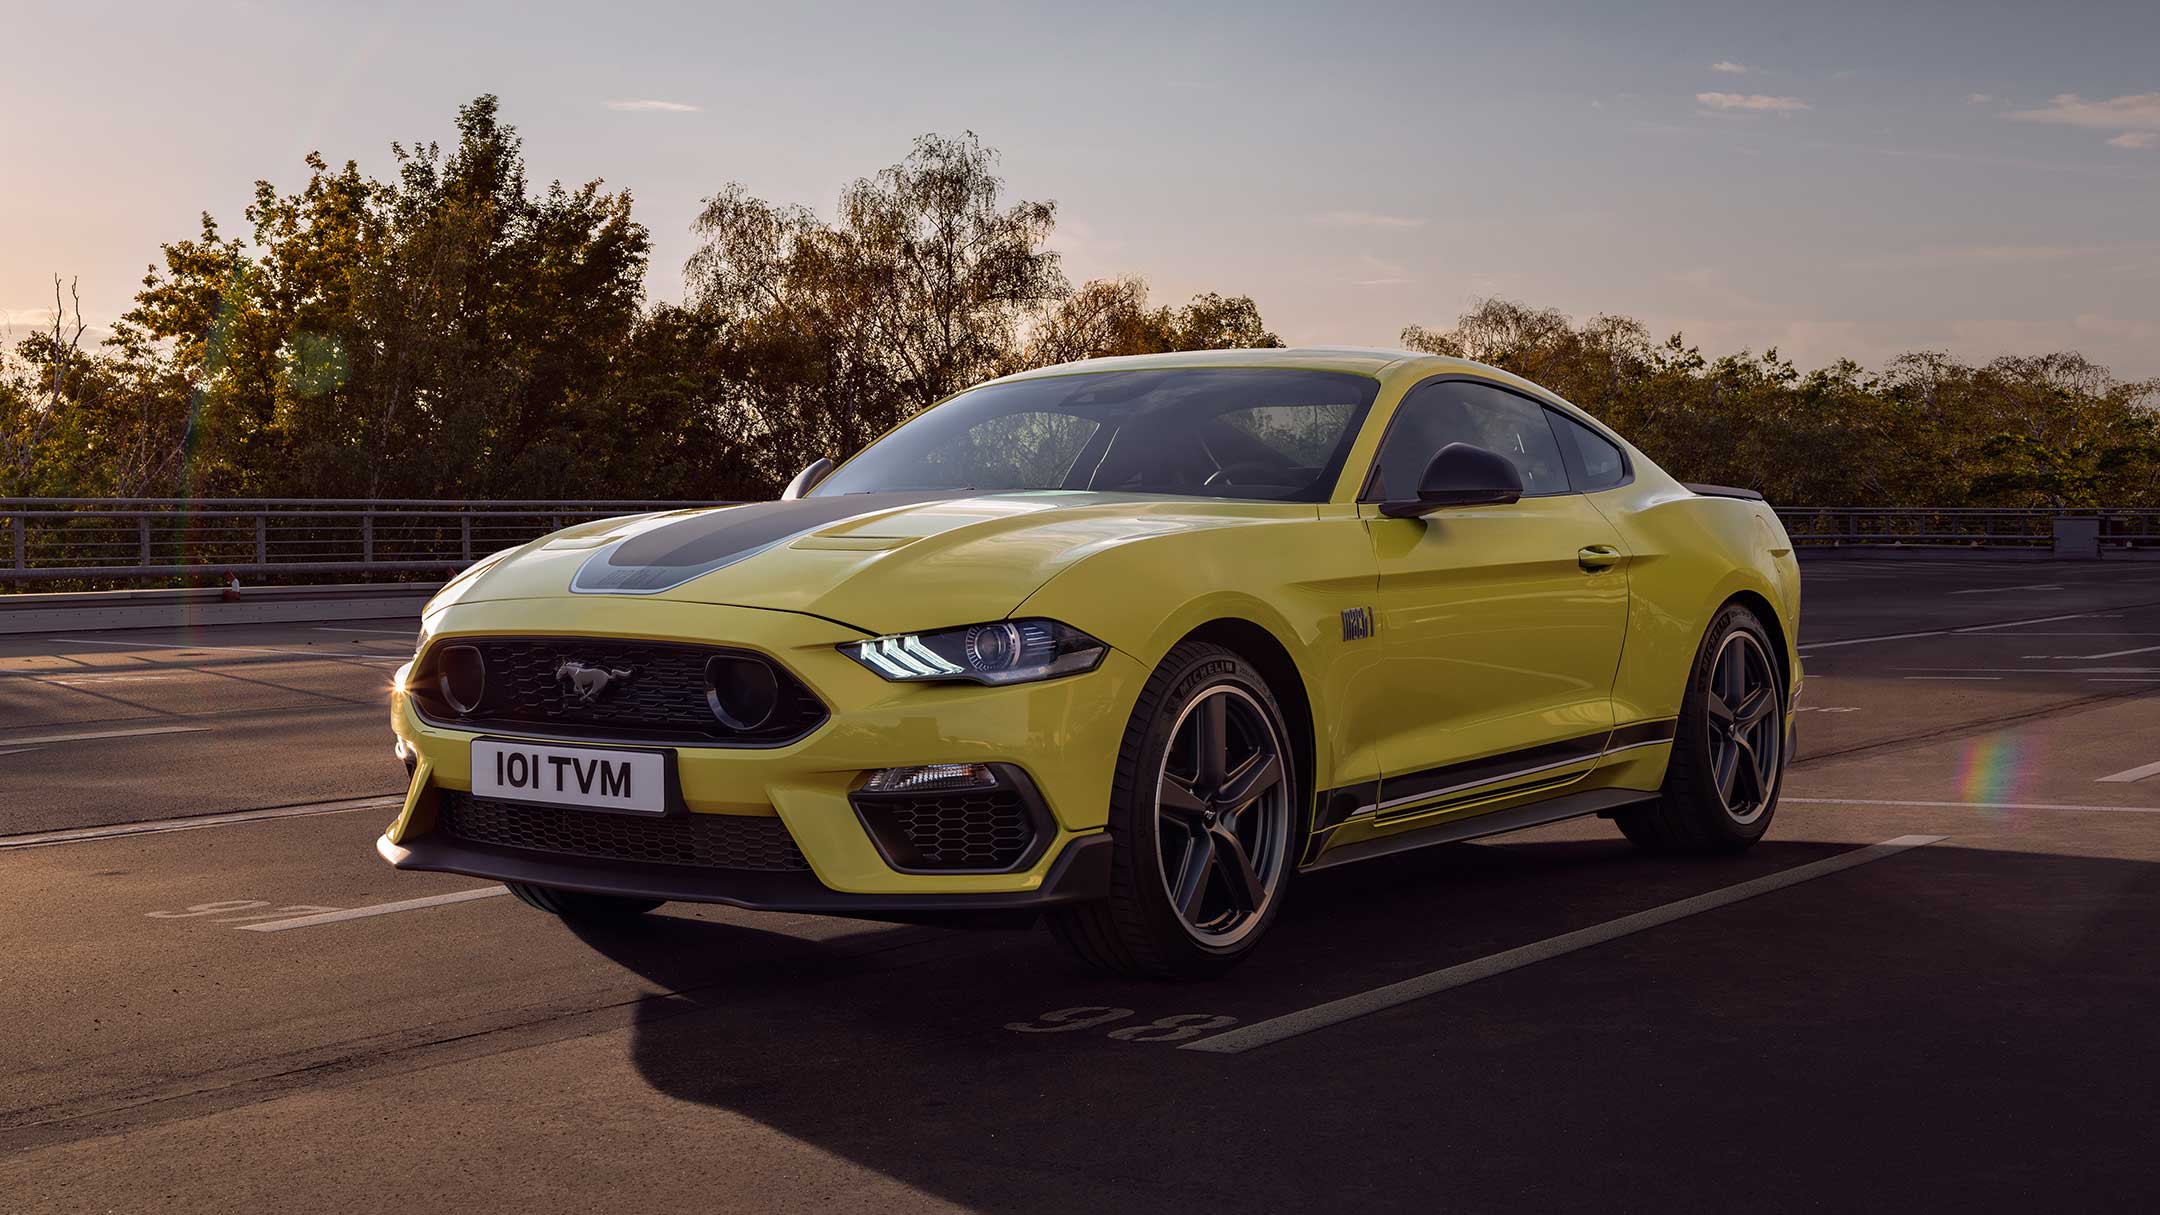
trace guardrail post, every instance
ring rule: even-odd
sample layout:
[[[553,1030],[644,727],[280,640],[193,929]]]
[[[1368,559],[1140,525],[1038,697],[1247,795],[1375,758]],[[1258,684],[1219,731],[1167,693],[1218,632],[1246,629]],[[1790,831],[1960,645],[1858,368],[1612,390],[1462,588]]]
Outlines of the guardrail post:
[[[12,569],[23,570],[27,568],[25,534],[27,523],[27,517],[19,512],[10,517],[12,560]]]
[[[468,513],[460,514],[461,550],[461,559],[469,564],[473,559],[472,532],[472,516]]]
[[[372,564],[374,560],[374,533],[375,513],[371,511],[362,513],[362,558],[364,563]]]
[[[267,514],[258,514],[255,520],[255,560],[257,564],[267,564]]]
[[[138,515],[139,565],[146,568],[152,564],[151,520],[148,514]]]

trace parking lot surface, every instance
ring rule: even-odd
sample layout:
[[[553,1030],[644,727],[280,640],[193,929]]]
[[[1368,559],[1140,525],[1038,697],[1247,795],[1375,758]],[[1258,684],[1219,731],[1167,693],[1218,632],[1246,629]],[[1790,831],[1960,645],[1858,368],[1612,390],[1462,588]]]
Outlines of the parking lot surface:
[[[371,850],[403,782],[383,720],[385,685],[412,645],[410,621],[0,637],[0,1205],[12,1210],[445,1209],[1238,1211],[1316,1208],[1496,1210],[2147,1209],[2160,1179],[2160,965],[2160,564],[1826,561],[1807,566],[1800,754],[1767,842],[1738,859],[1649,858],[1596,818],[1308,875],[1261,954],[1220,983],[1175,986],[1106,979],[1068,964],[1043,933],[948,930],[677,906],[621,931],[577,933],[472,878],[390,871]]]

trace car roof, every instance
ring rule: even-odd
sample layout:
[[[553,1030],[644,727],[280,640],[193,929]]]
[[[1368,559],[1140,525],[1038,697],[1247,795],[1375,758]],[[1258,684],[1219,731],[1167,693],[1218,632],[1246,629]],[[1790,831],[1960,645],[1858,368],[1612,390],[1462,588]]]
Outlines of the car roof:
[[[1514,379],[1506,373],[1472,361],[1397,349],[1333,346],[1283,348],[1246,348],[1095,358],[1052,365],[1007,376],[1006,381],[1064,375],[1156,369],[1211,367],[1281,368],[1348,372],[1373,376],[1405,364],[1428,364],[1433,372],[1453,369]]]

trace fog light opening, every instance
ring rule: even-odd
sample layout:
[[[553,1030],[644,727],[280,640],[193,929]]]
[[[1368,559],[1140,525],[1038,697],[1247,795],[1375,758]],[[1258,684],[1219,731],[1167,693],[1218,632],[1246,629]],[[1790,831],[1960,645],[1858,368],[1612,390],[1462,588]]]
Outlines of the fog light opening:
[[[706,671],[708,705],[717,720],[732,730],[747,732],[764,725],[777,709],[780,691],[776,675],[768,664],[758,659],[722,655],[708,660]]]
[[[884,769],[873,772],[859,791],[872,794],[985,789],[999,787],[998,778],[988,765],[972,763],[947,763]]]
[[[438,685],[446,702],[461,716],[469,715],[479,710],[486,691],[486,670],[484,658],[478,648],[468,645],[454,645],[444,649],[438,661],[439,676]]]

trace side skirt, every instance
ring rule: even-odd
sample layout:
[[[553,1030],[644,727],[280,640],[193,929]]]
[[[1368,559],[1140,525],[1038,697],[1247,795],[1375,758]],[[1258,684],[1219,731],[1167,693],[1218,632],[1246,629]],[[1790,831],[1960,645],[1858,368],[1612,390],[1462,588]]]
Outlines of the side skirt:
[[[1304,869],[1312,871],[1443,843],[1460,842],[1611,811],[1657,798],[1657,792],[1608,788],[1578,792],[1493,812],[1435,823],[1428,827],[1346,846],[1324,854]]]

